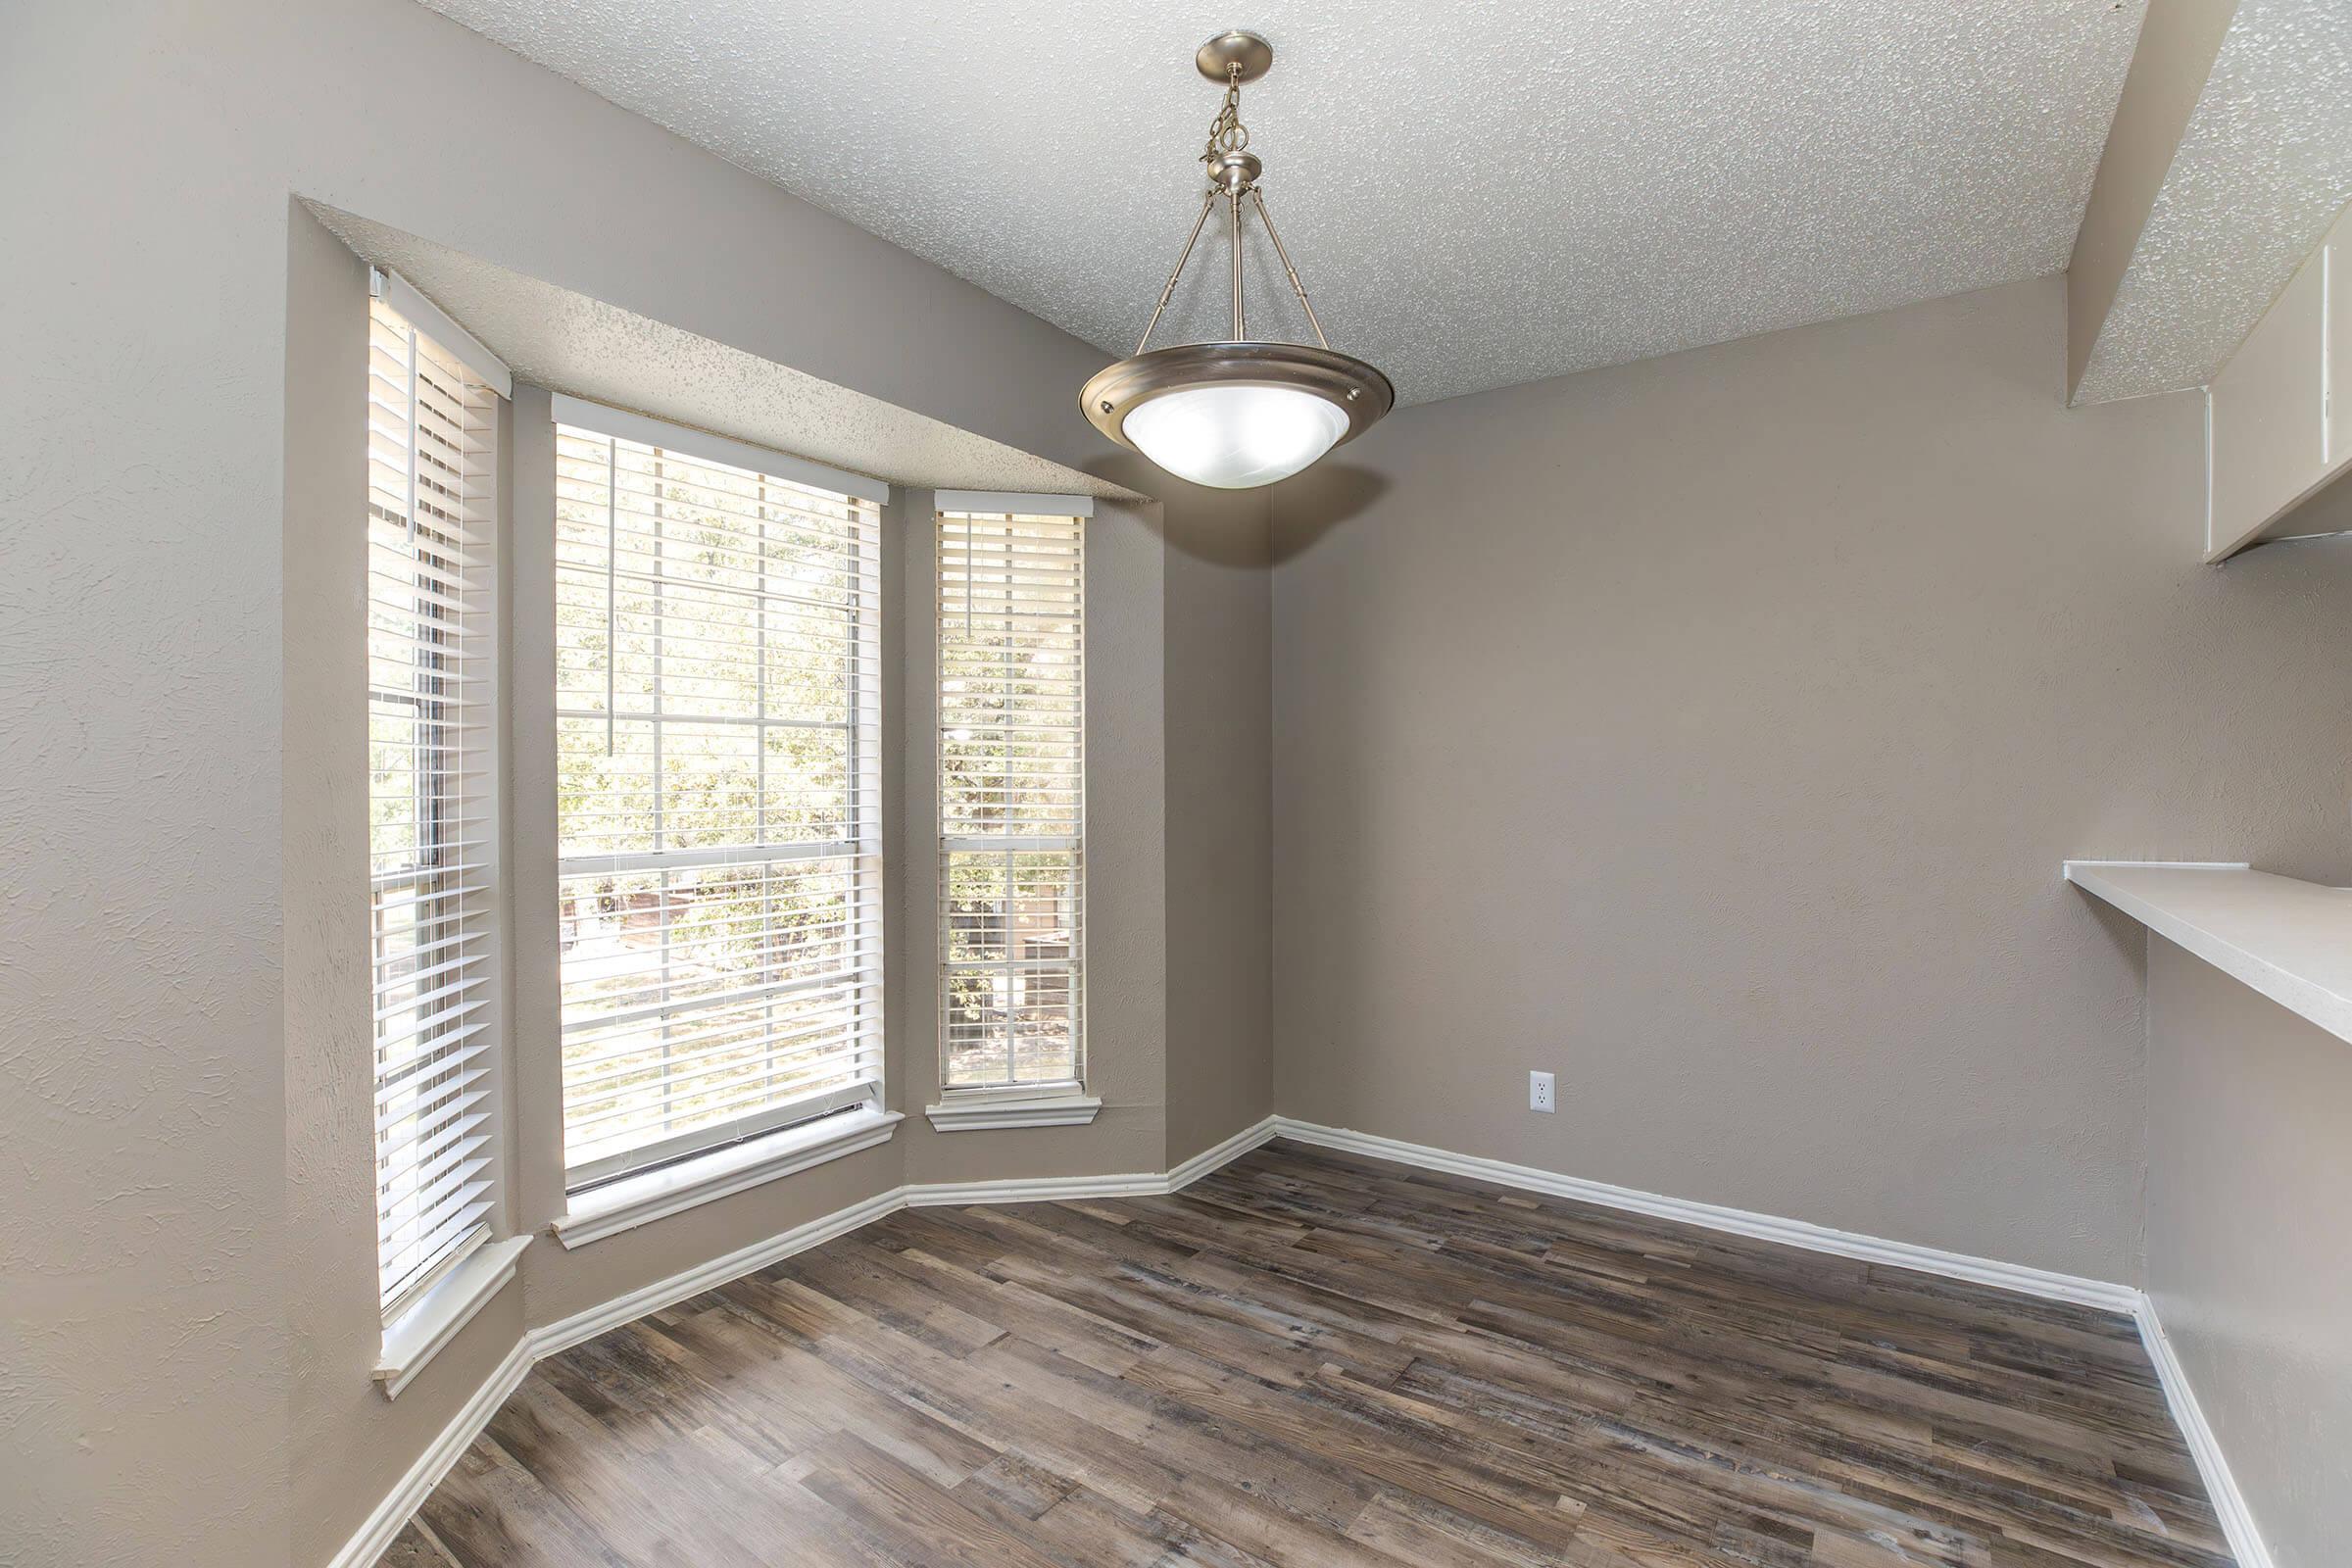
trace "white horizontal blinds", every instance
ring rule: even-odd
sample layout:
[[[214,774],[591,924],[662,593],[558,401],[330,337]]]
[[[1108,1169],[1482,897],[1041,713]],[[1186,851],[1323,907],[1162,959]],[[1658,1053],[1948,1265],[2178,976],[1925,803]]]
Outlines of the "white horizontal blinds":
[[[497,394],[380,298],[369,316],[367,687],[376,1152],[381,1299],[388,1319],[486,1238],[492,1201],[490,1076],[495,787],[488,776],[495,624],[489,578],[494,557]]]
[[[1073,1083],[1083,1078],[1084,594],[1083,524],[1078,515],[942,511],[937,518],[938,750],[943,879],[942,1054],[944,1087],[963,1090]]]
[[[872,1099],[882,1064],[882,927],[879,777],[878,510],[872,501],[567,422],[558,427],[558,652],[561,980],[567,1181],[572,1190]]]

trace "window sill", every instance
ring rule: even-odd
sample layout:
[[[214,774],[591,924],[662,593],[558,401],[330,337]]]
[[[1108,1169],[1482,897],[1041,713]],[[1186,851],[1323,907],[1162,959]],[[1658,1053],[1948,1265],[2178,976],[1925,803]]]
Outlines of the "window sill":
[[[382,1351],[372,1376],[386,1398],[394,1399],[422,1369],[515,1274],[519,1255],[532,1239],[526,1235],[486,1243],[410,1305],[385,1331]]]
[[[1013,1096],[990,1092],[948,1093],[941,1102],[926,1106],[926,1114],[933,1127],[942,1133],[1091,1124],[1102,1106],[1100,1098],[1069,1090],[1049,1093]]]
[[[567,1249],[574,1249],[790,1174],[887,1143],[904,1116],[868,1105],[758,1138],[636,1177],[625,1178],[572,1198],[566,1214],[553,1222],[553,1234]]]

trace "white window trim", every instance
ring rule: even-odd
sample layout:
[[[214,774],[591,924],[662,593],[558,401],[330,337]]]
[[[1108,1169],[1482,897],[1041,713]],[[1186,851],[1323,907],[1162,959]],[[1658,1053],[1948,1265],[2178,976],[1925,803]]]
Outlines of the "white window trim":
[[[532,1239],[527,1235],[483,1244],[407,1306],[385,1330],[381,1352],[372,1376],[386,1399],[394,1399],[431,1360],[516,1273],[519,1256]]]
[[[1100,1097],[1087,1094],[1084,1083],[1074,1082],[1062,1085],[1024,1085],[1017,1088],[986,1087],[941,1090],[942,1102],[926,1106],[925,1114],[935,1130],[948,1133],[1088,1124],[1095,1120],[1102,1105]]]
[[[566,1213],[553,1222],[552,1232],[568,1250],[765,1183],[888,1143],[905,1116],[870,1103],[758,1137],[570,1196]]]

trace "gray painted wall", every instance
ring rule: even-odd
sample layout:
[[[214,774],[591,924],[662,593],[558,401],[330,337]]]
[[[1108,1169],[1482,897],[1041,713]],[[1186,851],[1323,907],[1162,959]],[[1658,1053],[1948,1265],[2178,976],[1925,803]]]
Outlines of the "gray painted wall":
[[[1100,354],[402,0],[84,5],[14,6],[0,86],[11,211],[42,215],[0,255],[0,703],[13,764],[0,778],[0,1134],[18,1180],[0,1216],[0,1388],[7,1409],[0,1536],[24,1563],[317,1563],[337,1546],[518,1333],[906,1180],[1159,1168],[1282,1105],[1290,1113],[2017,1261],[2136,1279],[2142,1092],[2135,932],[2063,893],[2061,856],[2214,857],[2342,881],[2344,737],[2309,715],[2346,711],[2345,552],[2308,544],[2196,567],[2196,411],[2182,398],[2066,413],[2060,286],[2054,279],[1406,413],[1280,495],[1279,564],[1267,584],[1264,501],[1159,489],[1166,506],[1109,514],[1099,535],[1096,873],[1123,914],[1096,951],[1095,1057],[1116,1111],[1081,1134],[935,1136],[913,1122],[896,1144],[584,1249],[532,1248],[521,1278],[393,1405],[372,1393],[371,1213],[350,1172],[355,1098],[342,703],[357,677],[320,652],[359,597],[340,527],[361,481],[343,439],[358,270],[290,201],[305,194],[1066,464],[1098,466],[1068,398]],[[2179,1298],[2193,1373],[2237,1376],[2230,1303],[2200,1305],[2198,1217],[2150,1220],[2150,1283]],[[553,777],[523,703],[514,736],[514,907],[553,907],[533,840]],[[513,1225],[535,1226],[560,1202],[560,1173],[512,1141]],[[510,1108],[518,1128],[552,1116],[551,1054],[520,1052]],[[512,575],[519,684],[546,598],[520,535]],[[553,990],[516,931],[516,1035],[548,1027]],[[928,917],[906,838],[891,936],[911,958]],[[919,1119],[926,1056],[894,1051],[893,1102]],[[1536,1065],[1562,1072],[1560,1116],[1519,1110]],[[892,990],[894,1044],[922,1016],[917,975]],[[512,445],[519,475],[534,456],[526,390]]]
[[[1066,464],[1102,450],[1070,411],[1071,389],[1102,362],[1097,351],[403,0],[83,4],[36,0],[10,7],[0,64],[0,138],[42,154],[7,162],[10,210],[39,216],[0,247],[0,702],[13,761],[0,783],[0,832],[14,848],[0,881],[0,1131],[17,1184],[0,1215],[9,1485],[0,1491],[0,1537],[23,1563],[317,1563],[342,1540],[510,1343],[521,1309],[502,1298],[392,1406],[364,1385],[373,1329],[349,1317],[368,1236],[324,1154],[348,1097],[351,1067],[328,1065],[336,960],[298,942],[351,849],[322,823],[336,786],[302,774],[332,737],[305,734],[332,673],[283,657],[282,638],[308,641],[314,564],[291,564],[352,475],[306,390],[339,378],[351,349],[327,337],[290,343],[288,315],[334,311],[355,273],[290,214],[307,195]],[[896,1164],[849,1161],[587,1250],[612,1281],[652,1279],[899,1179]],[[522,1288],[533,1318],[555,1317],[606,1289],[532,1269]],[[518,1207],[547,1200],[523,1172]]]
[[[1211,491],[1157,475],[1138,460],[1110,475],[1133,487],[1151,487],[1164,498],[1167,963],[1167,1140],[1169,1164],[1177,1164],[1272,1114],[1271,990],[1271,804],[1270,491]]]
[[[364,448],[368,297],[365,268],[298,204],[290,204],[287,259],[283,668],[284,1090],[285,1324],[290,1334],[289,1539],[296,1562],[323,1561],[504,1356],[523,1328],[523,1290],[511,1284],[392,1405],[370,1381],[381,1344],[376,1267],[370,936],[364,901],[354,895],[368,877],[365,708],[353,696],[366,689]],[[515,1229],[511,1200],[493,1218],[503,1232]],[[176,1161],[155,1160],[152,1176],[175,1176]],[[512,439],[502,439],[502,471],[512,472]],[[500,1099],[510,1136],[514,1096]],[[495,1081],[509,1081],[504,1058],[491,1062]],[[504,1143],[511,1199],[514,1142]],[[488,1009],[512,1016],[502,994]]]
[[[1276,1102],[1281,1112],[1657,1192],[2113,1281],[2138,1281],[2144,1099],[2137,943],[2059,882],[2061,858],[2233,858],[2323,881],[2352,880],[2345,808],[2352,673],[2352,549],[2301,544],[2201,567],[2201,409],[2195,394],[2067,411],[2063,281],[2054,277],[1403,413],[1278,495],[1274,611]],[[1558,1072],[1558,1114],[1525,1110],[1529,1069]]]
[[[2157,936],[2147,938],[2149,1042],[2147,1290],[2278,1568],[2320,1568],[2339,1562],[2352,1532],[2352,1047]]]

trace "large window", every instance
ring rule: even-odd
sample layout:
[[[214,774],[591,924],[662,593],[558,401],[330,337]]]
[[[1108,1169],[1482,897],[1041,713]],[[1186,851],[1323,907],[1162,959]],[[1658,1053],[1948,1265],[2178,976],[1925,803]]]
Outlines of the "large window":
[[[368,394],[367,677],[374,1097],[381,1304],[389,1321],[487,1238],[493,1204],[492,1142],[495,788],[490,775],[495,669],[494,549],[498,392],[382,296],[370,300]]]
[[[942,1084],[948,1091],[1035,1091],[1083,1081],[1084,727],[1083,522],[1079,516],[1018,511],[949,510],[945,498],[937,519],[938,762],[942,876]]]
[[[578,1189],[876,1099],[882,1062],[882,933],[879,786],[878,491],[781,457],[559,398],[557,566],[560,963],[567,1184]]]

